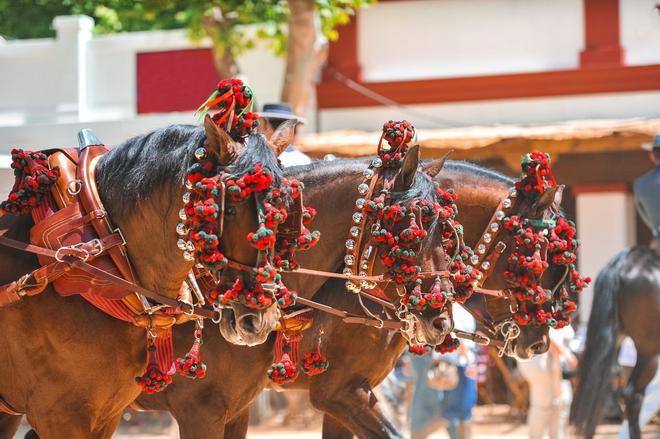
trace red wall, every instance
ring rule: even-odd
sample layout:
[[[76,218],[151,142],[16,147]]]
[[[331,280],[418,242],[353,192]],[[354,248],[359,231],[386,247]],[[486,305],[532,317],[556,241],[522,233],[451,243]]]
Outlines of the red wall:
[[[194,110],[210,95],[219,80],[214,67],[211,49],[187,49],[183,50],[138,53],[136,65],[137,71],[137,113],[150,113]]]

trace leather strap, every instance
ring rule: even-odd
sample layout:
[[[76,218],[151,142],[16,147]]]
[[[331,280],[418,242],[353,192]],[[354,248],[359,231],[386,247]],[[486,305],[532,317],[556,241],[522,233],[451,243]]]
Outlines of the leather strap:
[[[16,411],[1,397],[0,398],[0,412],[15,416],[22,416],[23,414]]]
[[[50,249],[28,244],[2,236],[0,236],[0,245],[2,245],[32,253],[39,254],[58,259],[60,263],[83,270],[92,275],[100,279],[106,280],[127,290],[136,292],[157,302],[186,313],[192,313],[201,317],[210,318],[216,317],[216,313],[210,310],[188,305],[135,284],[89,264],[80,258],[80,255],[74,255],[56,251]],[[14,300],[16,298],[12,294],[5,291],[3,286],[0,290],[0,296],[8,296],[8,300]],[[29,275],[37,273],[43,268],[56,266],[58,264],[53,264],[34,271]],[[117,239],[106,236],[107,240],[112,241]],[[114,248],[118,248],[116,244]]]

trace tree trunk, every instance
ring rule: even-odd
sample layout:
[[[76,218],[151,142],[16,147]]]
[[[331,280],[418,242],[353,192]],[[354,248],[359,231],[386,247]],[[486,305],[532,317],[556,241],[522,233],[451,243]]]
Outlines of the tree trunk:
[[[316,15],[313,0],[288,0],[289,10],[290,10],[288,44],[286,70],[282,92],[282,101],[287,102],[291,105],[293,112],[298,115],[304,115],[314,85],[320,73],[320,69],[327,57],[328,47],[327,40],[322,36],[316,19]]]
[[[203,27],[207,36],[211,37],[213,44],[212,50],[214,61],[214,65],[219,79],[224,79],[236,77],[240,73],[238,65],[229,47],[221,47],[217,44],[215,36],[216,34],[225,32],[229,25],[220,12],[213,15],[205,16],[202,21]]]

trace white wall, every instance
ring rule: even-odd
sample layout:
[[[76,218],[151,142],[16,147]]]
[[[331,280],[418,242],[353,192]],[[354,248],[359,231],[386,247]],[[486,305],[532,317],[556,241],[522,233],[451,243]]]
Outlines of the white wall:
[[[589,276],[594,280],[603,266],[621,250],[635,244],[636,227],[635,216],[635,209],[632,195],[626,192],[600,192],[576,194],[576,224],[581,245],[578,260],[580,271],[583,276]],[[593,285],[583,292],[579,309],[582,323],[587,323],[593,300]]]
[[[365,81],[380,81],[527,72],[576,68],[579,64],[579,53],[584,47],[583,9],[581,0],[436,0],[380,3],[360,12],[358,23],[359,57]]]
[[[621,44],[625,51],[625,63],[629,65],[639,65],[656,64],[660,63],[660,14],[656,8],[658,0],[619,0],[620,4],[620,30]]]
[[[390,108],[382,106],[338,109],[327,109],[319,111],[319,129],[323,131],[346,129],[379,130],[384,121],[391,119],[405,119],[413,121],[418,128],[440,128],[450,126],[462,126],[559,122],[578,119],[647,117],[660,117],[660,91],[569,96],[446,103],[440,104],[421,104],[408,106],[412,111]]]

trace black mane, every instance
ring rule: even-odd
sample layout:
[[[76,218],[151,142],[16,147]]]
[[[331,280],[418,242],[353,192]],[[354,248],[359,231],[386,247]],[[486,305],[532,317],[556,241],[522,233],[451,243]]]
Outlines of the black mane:
[[[141,136],[134,137],[118,145],[99,161],[96,178],[102,201],[112,213],[115,219],[128,216],[138,205],[156,194],[168,197],[172,200],[178,200],[183,188],[186,172],[193,162],[195,149],[203,145],[206,135],[202,126],[172,125]],[[282,172],[277,159],[262,135],[257,134],[247,137],[245,146],[229,169],[233,176],[247,173],[257,162],[273,172],[275,184],[279,184]]]
[[[167,193],[174,200],[182,190],[185,175],[194,158],[194,150],[203,144],[205,137],[204,129],[200,126],[182,125],[172,125],[146,134],[129,139],[118,145],[99,161],[96,174],[96,178],[102,201],[112,212],[113,216],[126,216],[140,203],[148,199],[155,193]]]
[[[275,185],[280,185],[283,172],[277,158],[263,135],[259,134],[252,134],[246,138],[245,143],[246,146],[240,151],[238,156],[229,169],[232,175],[239,176],[250,172],[255,164],[260,163],[266,169],[272,171]]]
[[[514,184],[514,179],[497,171],[483,167],[474,163],[466,161],[460,161],[448,160],[445,164],[443,170],[451,170],[459,172],[466,172],[481,177],[510,185]]]

